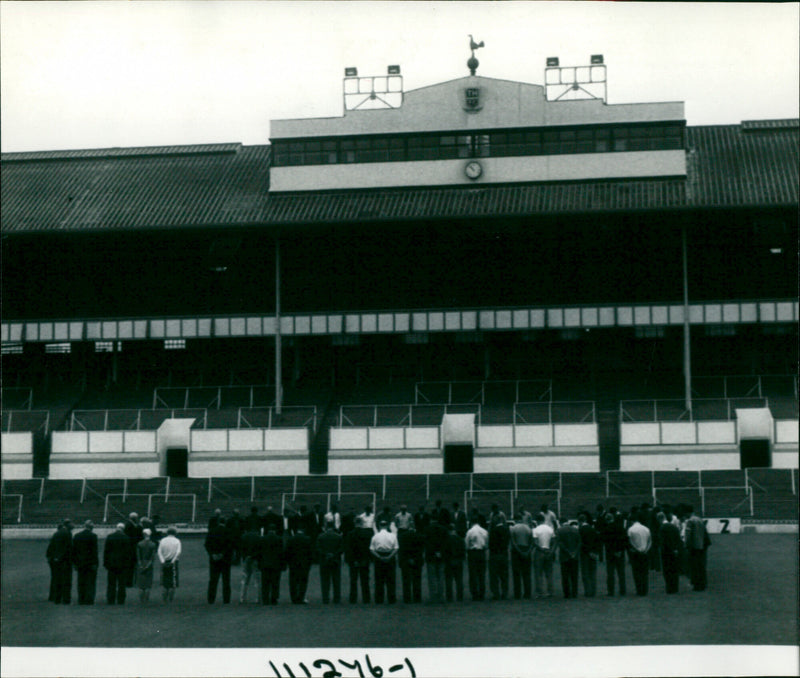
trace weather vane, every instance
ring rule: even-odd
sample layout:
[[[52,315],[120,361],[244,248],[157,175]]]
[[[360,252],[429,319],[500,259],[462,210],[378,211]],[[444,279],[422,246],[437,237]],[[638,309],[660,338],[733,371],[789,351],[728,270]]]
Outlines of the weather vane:
[[[470,44],[471,56],[467,63],[467,65],[470,70],[470,74],[474,76],[479,65],[479,61],[475,56],[475,50],[484,47],[484,42],[476,42],[471,34],[469,36],[470,40]]]

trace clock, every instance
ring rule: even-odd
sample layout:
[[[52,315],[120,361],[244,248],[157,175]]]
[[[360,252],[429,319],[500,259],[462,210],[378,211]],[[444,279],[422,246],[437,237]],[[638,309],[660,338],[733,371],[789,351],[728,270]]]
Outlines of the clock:
[[[483,169],[481,164],[477,161],[469,161],[465,166],[464,170],[466,175],[469,179],[474,180],[478,179],[482,174]]]

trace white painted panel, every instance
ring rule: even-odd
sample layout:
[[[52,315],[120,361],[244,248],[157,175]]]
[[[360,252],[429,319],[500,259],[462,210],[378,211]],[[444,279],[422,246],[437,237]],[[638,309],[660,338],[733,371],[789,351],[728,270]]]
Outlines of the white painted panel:
[[[681,306],[676,306],[674,305],[669,307],[669,320],[670,324],[682,324],[684,320],[684,308]]]
[[[496,312],[495,317],[496,329],[512,329],[512,319],[511,312],[507,310],[501,310]]]
[[[340,315],[328,315],[328,331],[333,334],[334,333],[341,333],[343,325],[343,317]]]
[[[134,334],[135,338],[140,339],[144,339],[148,337],[148,322],[145,320],[134,321]]]
[[[404,435],[403,428],[389,427],[377,427],[368,429],[368,444],[370,449],[404,449]]]
[[[215,336],[230,336],[230,318],[214,318],[214,332]]]
[[[474,473],[538,472],[599,472],[599,454],[575,455],[549,455],[545,453],[537,453],[503,456],[474,456]]]
[[[393,314],[387,313],[383,313],[378,315],[378,330],[381,332],[389,332],[393,331],[394,327],[394,321]]]
[[[347,428],[334,428],[330,429],[330,450],[348,450],[352,449],[359,450],[367,450],[367,428]]]
[[[304,428],[297,428],[295,429],[271,429],[265,430],[264,437],[264,449],[271,451],[307,451],[309,446],[308,435],[308,430]]]
[[[775,443],[798,443],[798,428],[800,427],[800,423],[796,420],[780,420],[775,422]]]
[[[599,324],[602,326],[614,326],[616,323],[616,315],[615,308],[611,307],[605,307],[599,309]]]
[[[230,318],[230,334],[233,336],[244,336],[246,333],[246,323],[245,318],[237,317],[239,318]]]
[[[181,321],[177,319],[169,319],[166,323],[166,336],[170,338],[179,338],[181,335]]]
[[[704,453],[700,451],[690,453],[672,454],[668,452],[653,454],[645,454],[629,453],[622,450],[620,457],[620,471],[672,471],[676,470],[693,471],[710,469],[725,470],[733,470],[739,468],[740,463],[738,450],[731,452],[716,452]]]
[[[277,328],[278,324],[277,319],[273,316],[266,316],[262,318],[262,326],[264,335],[269,336],[275,335],[277,332]]]
[[[54,337],[56,341],[67,341],[69,338],[68,327],[68,323],[58,323],[58,322],[54,324]]]
[[[689,305],[689,324],[702,324],[704,321],[704,306],[700,304]]]
[[[707,304],[705,310],[705,322],[710,323],[718,323],[722,321],[722,309],[721,304]]]
[[[4,457],[0,468],[0,472],[4,480],[31,479],[33,470],[32,455],[23,462],[14,461],[10,462]]]
[[[51,452],[54,454],[68,453],[72,454],[79,453],[88,453],[88,432],[84,431],[53,431],[51,441]]]
[[[675,444],[695,444],[697,441],[696,427],[694,423],[690,422],[661,422],[662,441],[664,445]]]
[[[261,335],[262,331],[262,321],[261,317],[248,317],[246,320],[246,331],[247,335],[256,336]]]
[[[410,322],[408,313],[395,313],[394,316],[394,330],[397,332],[408,332],[409,330]]]
[[[332,456],[328,462],[328,474],[333,475],[376,475],[419,474],[424,485],[424,474],[441,474],[444,470],[442,457],[435,458],[429,457],[418,459],[413,457],[354,459],[338,459]]]
[[[423,331],[427,331],[428,327],[428,318],[426,313],[414,313],[412,316],[412,325],[413,331],[418,332]]]
[[[651,310],[651,321],[653,325],[664,325],[668,324],[668,311],[666,306],[654,306]]]
[[[308,459],[304,456],[297,459],[271,459],[267,457],[260,459],[238,459],[234,458],[223,460],[188,460],[188,473],[190,477],[235,477],[258,476],[284,476],[305,475],[308,471]]]
[[[790,322],[794,319],[793,306],[792,302],[781,302],[777,304],[777,317],[778,321],[783,322]]]
[[[125,462],[91,460],[88,457],[86,463],[76,462],[64,463],[51,461],[49,472],[49,479],[80,479],[88,477],[96,479],[113,478],[152,478],[160,475],[158,460]]]
[[[294,334],[309,334],[311,329],[309,316],[299,316],[294,319]]]
[[[294,334],[295,330],[295,318],[285,316],[281,316],[280,321],[280,327],[281,333],[286,335],[290,335]]]
[[[475,414],[453,414],[447,413],[443,415],[442,428],[442,440],[444,444],[466,444],[470,445],[474,444],[475,436]]]
[[[124,448],[126,453],[155,453],[157,450],[157,436],[156,431],[126,431],[124,434]]]
[[[228,437],[227,447],[216,448],[219,449],[227,449],[231,451],[260,451],[264,449],[264,434],[262,429],[231,429],[227,431]]]
[[[727,304],[723,304],[722,310],[723,318],[723,322],[728,323],[739,322],[740,318],[740,309],[738,304],[732,303]]]
[[[514,328],[519,329],[527,329],[529,326],[529,314],[528,310],[514,310],[513,313],[513,324]]]
[[[581,323],[580,316],[580,308],[567,308],[564,312],[564,322],[565,326],[570,327],[579,327]]]
[[[2,448],[1,452],[3,456],[23,454],[32,454],[33,450],[33,434],[30,432],[19,432],[7,433],[3,432],[0,441]]]
[[[598,316],[598,308],[585,308],[581,310],[581,324],[586,327],[594,327],[598,326],[599,321]]]
[[[461,320],[461,316],[460,312],[445,312],[445,330],[457,330],[461,329],[460,324]]]
[[[555,446],[596,446],[598,443],[597,428],[596,424],[557,424],[554,428],[554,440]]]
[[[736,443],[736,422],[698,422],[698,444],[723,444]]]
[[[118,323],[119,329],[119,335],[118,335],[120,339],[130,339],[134,337],[133,330],[133,321],[121,321]]]
[[[798,469],[798,450],[796,449],[786,452],[773,450],[772,457],[772,468],[783,468]]]
[[[649,423],[624,423],[621,424],[621,445],[655,445],[659,444],[659,425],[657,422]]]
[[[742,303],[740,313],[741,321],[749,323],[756,322],[757,320],[757,307],[755,303]]]
[[[494,311],[480,311],[479,316],[479,321],[481,329],[494,329],[495,325]]]
[[[86,340],[101,340],[100,324],[99,322],[86,322]],[[152,321],[150,324],[150,336],[156,338],[163,337],[163,329],[164,325],[163,321]],[[26,332],[26,339],[31,340],[31,336]]]
[[[52,341],[54,332],[53,329],[53,323],[40,323],[39,328],[39,339],[42,341]],[[116,323],[111,323],[114,325]]]
[[[377,316],[374,314],[366,314],[361,316],[361,331],[367,333],[373,333],[377,331]]]
[[[312,324],[312,333],[317,334],[324,334],[327,330],[326,316],[312,316],[311,322]]]
[[[431,331],[440,331],[444,329],[444,314],[440,312],[432,312],[428,314],[428,326]]]
[[[211,336],[211,328],[212,324],[210,318],[202,318],[198,320],[198,336],[205,337]]]
[[[515,440],[517,447],[549,447],[554,446],[554,430],[552,425],[546,424],[526,425],[516,425]]]
[[[439,427],[408,427],[406,430],[406,446],[410,449],[440,449],[440,444]]]
[[[508,426],[495,425],[491,426],[477,426],[477,448],[502,448],[514,446],[514,435],[513,426],[509,425]]]
[[[461,317],[462,329],[467,330],[473,330],[477,329],[477,311],[463,311]]]
[[[190,441],[190,453],[227,450],[227,430],[222,429],[218,430],[192,430]]]
[[[631,307],[618,307],[617,310],[617,324],[620,326],[627,326],[632,325],[633,321],[633,311]]]
[[[768,407],[762,408],[736,408],[736,421],[738,440],[749,439],[772,439],[773,433],[773,417]]]
[[[360,316],[353,314],[348,314],[345,318],[345,324],[346,332],[351,333],[356,333],[360,331]]]
[[[123,431],[90,431],[88,443],[90,453],[123,453]]]
[[[638,306],[634,308],[634,325],[650,325],[650,307],[646,306]]]
[[[563,309],[558,308],[554,309],[547,309],[547,323],[548,327],[563,327]]]

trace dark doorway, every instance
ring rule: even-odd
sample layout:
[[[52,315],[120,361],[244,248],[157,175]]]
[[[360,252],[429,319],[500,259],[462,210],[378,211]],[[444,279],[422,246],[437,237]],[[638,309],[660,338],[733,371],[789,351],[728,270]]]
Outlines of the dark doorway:
[[[473,446],[465,444],[452,444],[444,446],[444,473],[469,473],[473,472]]]
[[[168,448],[166,452],[166,468],[167,476],[177,478],[186,478],[188,474],[188,452],[187,448]]]
[[[771,467],[770,441],[767,439],[747,439],[740,441],[740,464],[742,469],[748,468],[765,467]]]

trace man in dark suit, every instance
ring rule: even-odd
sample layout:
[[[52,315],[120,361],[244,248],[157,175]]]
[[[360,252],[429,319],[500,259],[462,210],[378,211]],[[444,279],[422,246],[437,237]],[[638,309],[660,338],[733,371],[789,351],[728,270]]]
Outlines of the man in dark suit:
[[[466,513],[460,509],[458,502],[452,504],[453,511],[452,512],[451,521],[455,528],[456,533],[462,540],[465,536],[468,528]]]
[[[134,584],[134,580],[137,563],[137,558],[136,554],[137,546],[143,537],[143,527],[136,512],[131,512],[125,524],[124,531],[129,539],[129,544],[128,563],[125,572],[125,583],[126,587],[132,587]]]
[[[72,558],[72,563],[77,573],[77,583],[78,603],[82,605],[91,605],[95,602],[97,572],[99,564],[98,537],[93,531],[94,525],[91,520],[87,520],[84,525],[84,529],[76,534],[73,539]]]
[[[333,604],[339,604],[341,599],[341,561],[343,550],[343,538],[335,529],[333,519],[325,523],[323,532],[316,539],[315,546],[320,573],[322,597],[323,603],[327,604],[330,600],[330,590],[333,589]]]
[[[398,531],[398,562],[401,570],[403,603],[421,602],[422,571],[424,560],[424,537],[415,528],[413,521],[407,529]]]
[[[221,517],[217,523],[210,527],[205,542],[205,549],[209,556],[209,582],[207,596],[208,604],[214,604],[216,597],[219,579],[222,578],[222,586],[223,604],[230,603],[231,595],[231,583],[230,578],[234,547],[233,541],[225,519]]]
[[[671,594],[678,593],[679,587],[679,581],[680,561],[682,545],[679,528],[668,520],[663,512],[658,512],[657,517],[659,524],[659,537],[661,548],[662,571],[665,583],[666,593]]]
[[[580,552],[580,572],[585,596],[592,597],[596,594],[597,563],[600,559],[602,544],[599,534],[591,523],[589,514],[585,512],[579,516]]]
[[[271,522],[265,535],[261,537],[258,549],[258,562],[261,575],[261,602],[265,605],[269,604],[274,605],[278,603],[280,587],[281,572],[286,566],[285,557],[282,538],[277,533],[275,524]]]
[[[46,556],[51,572],[51,579],[49,600],[57,604],[70,604],[71,600],[72,570],[71,556],[72,552],[71,522],[66,518],[52,536],[48,545]]]
[[[284,518],[275,512],[272,506],[268,506],[266,513],[263,517],[261,523],[265,534],[269,532],[270,527],[272,527],[278,536],[282,536],[284,531]]]
[[[362,602],[370,604],[371,596],[369,582],[369,573],[371,557],[370,550],[371,539],[374,533],[372,529],[364,526],[362,517],[356,517],[354,521],[354,527],[345,534],[345,559],[349,567],[350,590],[349,603],[356,603],[358,598],[358,587],[360,582],[362,594]]]
[[[125,527],[124,523],[117,523],[115,531],[105,539],[103,564],[107,572],[107,604],[124,604],[126,596],[126,580],[130,562],[130,540],[124,531]]]
[[[694,591],[704,591],[707,587],[707,550],[711,543],[706,527],[702,519],[696,515],[692,506],[688,506],[687,511],[689,516],[686,522],[685,533],[686,547],[688,551],[688,556],[690,579]]]
[[[462,601],[464,592],[463,574],[466,555],[464,537],[457,533],[457,529],[455,524],[451,523],[448,527],[448,537],[445,546],[445,585],[446,601],[451,602],[454,598],[453,588],[455,587],[455,600]]]
[[[302,525],[298,525],[296,533],[289,538],[286,547],[286,558],[289,569],[289,582],[291,602],[295,604],[307,604],[306,595],[310,570],[313,558],[312,542]]]

